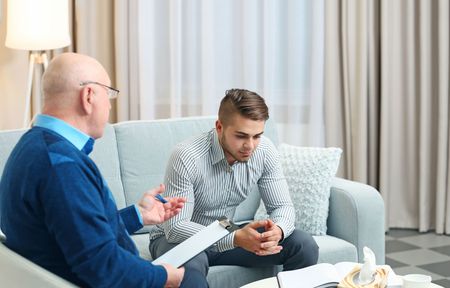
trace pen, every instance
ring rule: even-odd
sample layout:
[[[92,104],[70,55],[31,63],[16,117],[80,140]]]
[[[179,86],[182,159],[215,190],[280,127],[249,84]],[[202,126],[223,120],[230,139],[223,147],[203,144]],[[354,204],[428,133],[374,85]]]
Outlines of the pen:
[[[157,200],[164,204],[167,203],[167,200],[163,198],[160,194],[156,194],[155,197]]]

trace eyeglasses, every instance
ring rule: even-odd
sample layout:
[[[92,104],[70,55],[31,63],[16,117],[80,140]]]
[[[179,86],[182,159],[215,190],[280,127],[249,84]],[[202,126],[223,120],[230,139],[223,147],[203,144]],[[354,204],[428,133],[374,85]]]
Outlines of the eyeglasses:
[[[109,86],[103,84],[95,81],[82,81],[84,82],[80,82],[80,86],[84,86],[90,84],[95,84],[103,87],[107,89],[107,92],[109,99],[113,99],[117,97],[120,91],[119,90]]]

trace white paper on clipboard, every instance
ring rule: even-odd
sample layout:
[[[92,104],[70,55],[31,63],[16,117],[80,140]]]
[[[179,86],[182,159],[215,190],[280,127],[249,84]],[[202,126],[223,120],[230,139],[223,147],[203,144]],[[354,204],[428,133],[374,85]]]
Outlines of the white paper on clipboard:
[[[164,263],[170,264],[175,267],[179,267],[227,235],[238,228],[237,226],[225,217],[222,217],[215,221],[194,235],[187,239],[153,261],[152,264],[157,265]]]

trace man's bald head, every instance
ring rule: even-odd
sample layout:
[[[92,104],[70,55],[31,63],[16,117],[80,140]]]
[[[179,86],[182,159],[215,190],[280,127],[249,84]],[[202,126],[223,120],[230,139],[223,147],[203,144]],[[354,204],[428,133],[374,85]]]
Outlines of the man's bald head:
[[[102,81],[107,75],[106,71],[98,61],[88,56],[74,53],[64,53],[55,57],[50,63],[43,76],[43,84],[44,106],[50,109],[52,108],[62,108],[72,104],[82,81]]]
[[[110,85],[110,78],[100,63],[94,59],[85,55],[70,53],[65,53],[53,58],[43,76],[43,85],[44,101],[43,114],[55,117],[62,120],[95,139],[100,138],[103,134],[104,128],[108,120],[111,107],[107,88],[101,85]],[[99,85],[95,83],[104,83]]]

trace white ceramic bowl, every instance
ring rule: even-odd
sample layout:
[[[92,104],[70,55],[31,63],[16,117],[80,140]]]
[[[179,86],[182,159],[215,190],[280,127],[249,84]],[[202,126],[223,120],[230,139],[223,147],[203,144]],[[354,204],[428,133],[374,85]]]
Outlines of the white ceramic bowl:
[[[431,285],[431,276],[422,274],[409,274],[404,276],[403,277],[403,288],[429,288]]]

